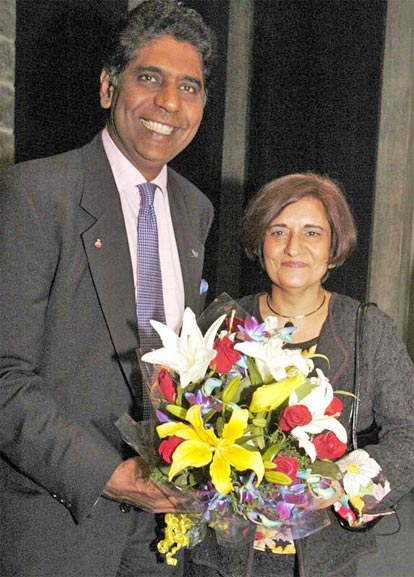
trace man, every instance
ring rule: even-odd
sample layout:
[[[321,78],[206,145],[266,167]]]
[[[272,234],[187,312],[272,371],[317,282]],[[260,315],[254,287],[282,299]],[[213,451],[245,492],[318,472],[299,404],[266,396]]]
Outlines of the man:
[[[185,305],[197,311],[201,308],[200,286],[205,240],[213,217],[212,205],[197,188],[165,165],[191,142],[201,122],[212,55],[212,35],[197,13],[171,0],[147,0],[133,11],[101,73],[101,105],[110,112],[106,128],[87,146],[61,155],[16,165],[2,176],[0,192],[2,223],[0,230],[0,477],[1,577],[126,577],[182,574],[182,567],[171,568],[159,562],[153,544],[156,526],[153,513],[187,509],[193,504],[190,498],[170,489],[161,491],[145,477],[145,470],[139,457],[128,457],[114,422],[124,413],[142,415],[143,396],[136,350],[141,345],[135,298],[147,280],[136,264],[138,251],[137,222],[142,201],[138,186],[152,181],[166,324],[177,329]]]

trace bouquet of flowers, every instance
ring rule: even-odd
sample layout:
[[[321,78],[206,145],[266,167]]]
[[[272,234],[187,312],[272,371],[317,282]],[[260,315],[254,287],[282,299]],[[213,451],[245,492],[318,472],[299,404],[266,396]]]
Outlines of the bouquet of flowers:
[[[141,360],[157,369],[151,373],[150,394],[155,410],[157,459],[151,463],[158,482],[169,482],[183,490],[195,489],[204,505],[204,513],[198,517],[190,514],[166,514],[166,538],[158,544],[170,564],[175,564],[174,554],[180,547],[194,544],[191,534],[203,523],[212,527],[221,543],[233,544],[255,539],[257,548],[275,548],[278,541],[289,543],[293,537],[303,537],[327,525],[327,520],[318,504],[335,493],[332,483],[341,476],[336,462],[347,450],[347,433],[338,419],[342,409],[342,402],[333,392],[332,386],[321,370],[317,369],[312,377],[314,350],[304,351],[283,346],[291,340],[292,328],[278,328],[276,317],[268,317],[263,324],[246,315],[240,316],[240,307],[231,300],[224,307],[224,313],[217,317],[203,334],[193,312],[188,307],[184,313],[182,327],[179,335],[163,324],[152,320],[152,325],[161,337],[163,348],[144,354]]]

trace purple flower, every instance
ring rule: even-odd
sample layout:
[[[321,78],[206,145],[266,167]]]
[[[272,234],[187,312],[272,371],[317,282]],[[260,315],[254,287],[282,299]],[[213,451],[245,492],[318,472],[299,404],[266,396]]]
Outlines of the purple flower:
[[[290,518],[291,517],[291,513],[294,506],[291,504],[286,503],[282,501],[281,501],[276,505],[276,509],[278,513],[280,521],[281,520],[286,520]]]
[[[199,405],[203,408],[201,410],[203,414],[204,414],[213,409],[220,413],[222,407],[222,403],[218,400],[211,396],[204,395],[200,389],[195,393],[185,393],[185,397],[190,405]]]
[[[259,323],[255,317],[247,317],[244,322],[244,326],[238,324],[238,329],[243,335],[245,341],[252,341],[261,342],[270,336],[266,329],[265,323]]]
[[[156,409],[155,412],[156,417],[158,421],[158,422],[163,423],[169,422],[170,420],[166,414],[158,409]]]

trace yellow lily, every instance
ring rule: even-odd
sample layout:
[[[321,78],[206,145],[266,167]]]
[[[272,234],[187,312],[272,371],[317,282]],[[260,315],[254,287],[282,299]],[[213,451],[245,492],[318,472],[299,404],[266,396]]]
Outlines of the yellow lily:
[[[306,377],[302,372],[298,372],[295,376],[284,379],[280,381],[259,387],[253,394],[249,410],[254,413],[271,411],[279,407],[290,395],[293,391],[306,382]]]
[[[264,467],[261,455],[258,451],[250,451],[236,444],[236,440],[242,437],[247,425],[249,413],[247,409],[234,408],[228,423],[224,425],[221,438],[217,436],[213,428],[205,428],[202,418],[200,405],[193,405],[187,412],[186,420],[191,424],[170,422],[159,425],[157,431],[160,438],[164,438],[171,435],[175,435],[185,440],[174,450],[169,475],[170,481],[181,471],[187,467],[201,467],[210,464],[210,474],[212,482],[219,493],[226,494],[232,491],[231,472],[231,466],[239,471],[252,470],[256,473],[259,484],[264,476]]]

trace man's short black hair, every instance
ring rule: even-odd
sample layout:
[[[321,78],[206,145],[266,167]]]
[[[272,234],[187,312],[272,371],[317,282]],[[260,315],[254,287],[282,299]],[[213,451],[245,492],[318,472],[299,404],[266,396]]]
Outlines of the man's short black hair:
[[[112,84],[116,85],[119,77],[144,44],[154,39],[166,36],[172,36],[177,40],[190,43],[200,55],[203,69],[204,81],[207,89],[212,67],[216,56],[216,41],[214,33],[204,22],[200,14],[193,9],[185,7],[182,2],[175,0],[146,0],[129,12],[126,22],[121,23],[120,29],[107,53],[102,66],[109,74]]]

